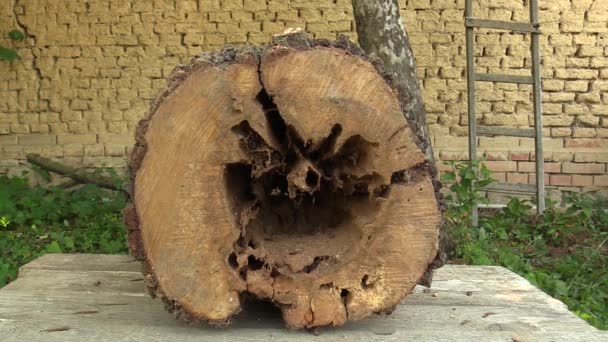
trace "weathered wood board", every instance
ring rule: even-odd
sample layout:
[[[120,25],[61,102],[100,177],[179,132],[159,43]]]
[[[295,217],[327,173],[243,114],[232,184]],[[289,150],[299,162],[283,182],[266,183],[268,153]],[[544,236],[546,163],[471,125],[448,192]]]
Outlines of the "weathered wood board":
[[[565,305],[529,284],[526,280],[501,267],[480,267],[447,265],[437,271],[431,289],[419,287],[390,316],[370,318],[340,327],[321,330],[319,336],[313,336],[310,332],[285,330],[279,312],[265,306],[250,307],[238,316],[230,328],[222,329],[205,326],[190,326],[163,310],[161,301],[152,299],[145,293],[139,263],[127,256],[109,255],[80,255],[48,254],[22,267],[19,279],[0,290],[0,341],[80,341],[310,341],[578,341],[608,341],[608,332],[599,331],[568,311]]]

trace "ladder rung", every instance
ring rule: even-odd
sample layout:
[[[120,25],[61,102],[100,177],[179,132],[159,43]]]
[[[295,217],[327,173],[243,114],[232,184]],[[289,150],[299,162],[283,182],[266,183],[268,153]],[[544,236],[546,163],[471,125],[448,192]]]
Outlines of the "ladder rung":
[[[524,84],[533,84],[534,82],[532,76],[525,76],[502,74],[480,73],[476,73],[475,76],[476,81],[489,82],[513,83]]]
[[[530,128],[518,128],[499,126],[480,126],[482,125],[476,127],[477,135],[484,136],[501,136],[524,137],[530,137],[535,138],[535,133],[534,129]]]
[[[508,206],[505,204],[478,204],[478,208],[493,209],[498,209],[505,208]],[[536,205],[532,205],[531,207],[532,210],[536,210]]]
[[[526,22],[505,21],[470,18],[466,18],[465,23],[465,27],[478,28],[485,28],[502,30],[506,30],[518,32],[525,32],[540,33],[540,31],[537,24],[533,24]]]
[[[505,183],[498,182],[488,185],[482,189],[486,191],[496,192],[515,193],[536,194],[537,189],[536,185],[530,184],[523,184]]]

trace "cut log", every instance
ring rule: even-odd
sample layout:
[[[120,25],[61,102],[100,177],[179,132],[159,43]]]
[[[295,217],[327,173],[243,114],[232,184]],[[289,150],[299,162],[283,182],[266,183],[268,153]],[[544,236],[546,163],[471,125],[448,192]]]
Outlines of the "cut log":
[[[308,41],[303,34],[270,47],[227,48],[219,52],[197,56],[190,65],[177,67],[165,88],[154,101],[149,116],[140,123],[130,165],[133,181],[132,204],[125,214],[132,254],[144,262],[145,278],[152,295],[161,297],[170,309],[191,322],[207,321],[216,325],[226,324],[240,310],[245,296],[270,301],[280,308],[288,328],[307,328],[340,324],[376,313],[388,313],[428,274],[436,255],[441,218],[441,204],[435,170],[428,165],[417,138],[403,114],[404,103],[376,66],[349,42]]]

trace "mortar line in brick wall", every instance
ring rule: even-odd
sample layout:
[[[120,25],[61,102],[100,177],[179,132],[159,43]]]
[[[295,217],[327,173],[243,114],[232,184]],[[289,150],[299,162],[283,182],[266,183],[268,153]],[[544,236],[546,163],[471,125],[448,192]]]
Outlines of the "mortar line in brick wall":
[[[19,0],[14,0],[13,7],[13,14],[15,17],[15,21],[19,27],[24,33],[26,37],[31,39],[33,41],[33,45],[29,48],[32,55],[32,61],[31,65],[36,74],[38,82],[38,85],[36,93],[38,102],[40,102],[41,96],[41,85],[42,77],[40,69],[37,64],[37,56],[34,52],[35,48],[36,48],[37,44],[36,36],[30,33],[27,27],[19,18],[17,11],[17,7],[19,4]],[[25,6],[23,6],[23,7],[25,11]]]

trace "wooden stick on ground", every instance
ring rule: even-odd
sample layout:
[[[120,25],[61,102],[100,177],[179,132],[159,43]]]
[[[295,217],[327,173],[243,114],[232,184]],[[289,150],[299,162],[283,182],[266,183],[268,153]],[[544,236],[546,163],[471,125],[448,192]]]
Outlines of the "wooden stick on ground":
[[[101,187],[112,190],[123,191],[120,187],[118,187],[112,178],[105,176],[77,169],[54,161],[36,154],[28,154],[26,158],[28,162],[41,168],[48,171],[69,177],[81,183],[88,183],[95,184]]]

